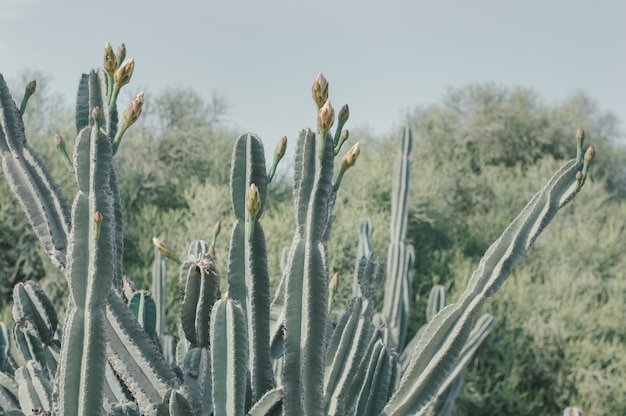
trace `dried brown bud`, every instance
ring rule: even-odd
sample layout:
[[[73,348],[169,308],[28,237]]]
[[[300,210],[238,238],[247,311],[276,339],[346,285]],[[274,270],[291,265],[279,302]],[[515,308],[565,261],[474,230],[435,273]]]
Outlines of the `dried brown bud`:
[[[104,59],[103,68],[109,75],[113,75],[118,66],[116,57],[111,45],[108,41],[105,45]]]
[[[328,83],[322,73],[319,73],[316,77],[313,84],[312,89],[312,96],[314,101],[319,109],[321,108],[328,99]]]
[[[120,87],[124,86],[130,82],[134,69],[134,60],[135,59],[131,58],[127,60],[115,71],[114,78],[115,83]]]
[[[583,177],[582,171],[577,171],[576,174],[576,178],[579,182],[580,181],[584,178]]]
[[[248,213],[251,218],[255,218],[259,211],[261,203],[261,199],[259,191],[255,184],[251,184],[248,193],[246,197],[246,205]]]
[[[329,100],[324,103],[324,104],[321,108],[318,113],[318,129],[320,132],[325,133],[329,131],[334,123],[335,114],[332,106]]]

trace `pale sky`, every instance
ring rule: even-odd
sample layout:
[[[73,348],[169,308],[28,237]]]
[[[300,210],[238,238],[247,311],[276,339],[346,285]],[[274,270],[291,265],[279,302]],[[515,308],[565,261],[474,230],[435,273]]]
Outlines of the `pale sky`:
[[[316,73],[323,72],[330,84],[330,100],[337,111],[345,102],[350,104],[351,118],[348,126],[368,126],[374,134],[384,134],[399,126],[405,113],[415,107],[440,102],[447,87],[492,81],[502,85],[532,87],[548,104],[561,102],[579,90],[585,92],[618,117],[624,130],[626,115],[626,5],[625,1],[529,1],[481,0],[459,1],[274,1],[156,1],[0,0],[0,70],[7,79],[16,79],[24,69],[37,69],[52,77],[50,89],[72,99],[81,73],[102,65],[103,47],[107,40],[116,48],[123,41],[137,65],[127,95],[143,89],[154,93],[166,87],[192,87],[208,100],[215,91],[230,102],[229,119],[240,132],[252,131],[260,135],[269,151],[283,134],[294,140],[301,127],[315,127],[315,108],[309,92]]]

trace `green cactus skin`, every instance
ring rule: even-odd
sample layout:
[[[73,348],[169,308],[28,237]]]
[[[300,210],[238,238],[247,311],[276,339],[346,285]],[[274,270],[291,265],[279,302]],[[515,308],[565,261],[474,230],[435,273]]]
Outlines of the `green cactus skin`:
[[[155,248],[154,251],[154,259],[152,271],[152,296],[156,304],[156,331],[161,336],[165,335],[166,316],[167,308],[167,265],[165,257]]]
[[[15,379],[19,387],[18,395],[21,409],[35,409],[52,412],[52,386],[47,375],[43,370],[40,364],[36,361],[27,361],[25,365],[16,370]]]
[[[359,237],[357,249],[355,270],[353,284],[352,297],[357,297],[362,296],[359,281],[359,269],[362,257],[366,257],[372,252],[371,241],[373,230],[373,225],[370,218],[366,218],[361,223],[359,227]]]
[[[301,132],[295,152],[296,156],[294,174],[294,197],[296,209],[296,230],[291,249],[286,273],[285,298],[285,324],[286,332],[284,344],[285,363],[282,377],[285,389],[284,402],[284,414],[311,415],[323,415],[323,390],[328,287],[329,276],[326,241],[324,239],[329,219],[330,203],[332,188],[333,156],[332,138],[328,137],[323,141],[309,130]],[[327,143],[322,152],[317,148],[320,143]]]
[[[499,239],[490,246],[470,280],[468,287],[458,301],[446,307],[429,322],[414,352],[406,371],[403,375],[398,388],[383,411],[383,415],[421,414],[437,392],[439,385],[444,381],[461,351],[470,333],[473,316],[487,298],[496,292],[538,236],[562,207],[572,200],[579,190],[576,174],[580,166],[574,159],[563,165],[540,191],[536,194],[513,222],[508,226]]]
[[[381,284],[384,276],[385,262],[378,260],[372,260],[373,253],[371,251],[366,257],[361,257],[356,274],[356,278],[359,288],[359,293],[364,297],[369,298],[377,291]]]
[[[16,410],[20,409],[20,406],[18,398],[18,393],[19,387],[15,380],[13,376],[0,371],[0,406],[6,411],[12,410]]]
[[[12,371],[11,360],[11,341],[9,332],[6,326],[7,325],[0,321],[0,372],[5,372],[10,375],[14,374]]]
[[[396,347],[397,351],[401,352],[404,346],[409,314],[409,310],[411,299],[411,273],[414,257],[412,250],[406,247],[405,239],[408,225],[408,206],[409,196],[410,162],[409,158],[412,146],[412,134],[409,127],[405,127],[403,131],[399,149],[394,167],[392,185],[390,239],[387,261],[387,278],[385,286],[382,316],[390,332],[392,345]]]
[[[106,351],[107,359],[115,372],[122,381],[138,404],[143,414],[150,414],[153,408],[162,402],[167,391],[178,386],[178,380],[171,367],[167,365],[157,346],[141,327],[133,314],[126,305],[123,299],[113,293],[109,295],[106,311],[106,328],[107,346]]]
[[[52,303],[39,284],[33,281],[19,282],[14,288],[13,293],[14,302],[12,311],[14,322],[30,322],[36,331],[43,344],[50,344],[56,333],[58,323],[58,319],[56,311]]]
[[[10,188],[21,205],[44,248],[57,268],[64,270],[66,263],[67,248],[70,225],[70,209],[69,204],[54,181],[50,173],[40,157],[27,143],[24,133],[24,126],[18,109],[10,94],[9,90],[4,78],[0,74],[0,154],[2,158],[3,171]]]
[[[492,315],[488,314],[483,314],[476,321],[453,369],[440,386],[434,400],[431,402],[430,407],[435,414],[440,415],[448,414],[453,405],[454,401],[460,392],[463,382],[463,373],[466,366],[469,362],[484,339],[489,333],[493,327],[494,323],[494,319]]]
[[[105,370],[105,376],[106,382],[104,388],[104,392],[103,409],[107,411],[111,409],[115,405],[121,403],[126,403],[131,399],[126,393],[122,385],[120,380],[115,373],[109,362],[108,361]]]
[[[215,303],[211,313],[211,359],[213,386],[213,402],[215,415],[243,415],[245,411],[247,382],[247,348],[248,344],[245,313],[238,303],[230,299],[219,300]]]
[[[140,410],[136,403],[132,402],[123,402],[121,403],[115,403],[110,406],[108,415],[113,416],[141,416]]]
[[[187,391],[183,389],[178,390],[176,389],[169,389],[165,396],[162,404],[158,406],[156,413],[157,416],[195,416],[191,405],[188,400]]]
[[[372,323],[373,303],[369,298],[356,297],[351,300],[346,313],[344,313],[338,322],[327,349],[324,383],[324,395],[326,399],[325,414],[346,414],[346,405],[349,400],[353,385],[361,385],[362,380],[357,377],[361,365],[373,334],[377,336],[378,332]]]
[[[156,334],[157,307],[154,300],[150,295],[150,294],[144,291],[138,291],[133,295],[128,304],[129,308],[137,318],[138,321],[149,337],[155,339]]]
[[[221,296],[219,285],[219,276],[213,258],[208,254],[209,244],[205,241],[194,241],[189,247],[187,260],[181,265],[180,280],[180,288],[182,296],[181,313],[181,323],[187,340],[195,347],[209,347],[209,342],[211,307]]]
[[[445,288],[441,285],[434,285],[430,292],[427,303],[426,314],[426,318],[427,322],[431,321],[435,315],[445,307],[447,303],[447,297]]]
[[[259,219],[261,217],[267,192],[266,170],[263,144],[257,136],[249,134],[239,136],[234,146],[230,182],[232,207],[236,218],[233,228],[229,253],[228,281],[229,285],[228,296],[239,303],[246,315],[248,334],[248,368],[253,402],[259,400],[261,396],[274,387],[274,377],[270,355],[270,316],[270,283],[264,234]],[[246,197],[252,183],[257,186],[260,197],[260,210],[252,219],[246,207]],[[252,238],[247,238],[252,231]]]
[[[214,409],[213,407],[212,394],[211,361],[210,348],[196,348],[190,349],[186,356],[183,369],[184,379],[184,384],[188,387],[192,406],[196,416],[212,416]]]
[[[257,401],[247,414],[247,416],[278,416],[283,415],[282,407],[283,393],[283,386],[279,386],[269,391]]]

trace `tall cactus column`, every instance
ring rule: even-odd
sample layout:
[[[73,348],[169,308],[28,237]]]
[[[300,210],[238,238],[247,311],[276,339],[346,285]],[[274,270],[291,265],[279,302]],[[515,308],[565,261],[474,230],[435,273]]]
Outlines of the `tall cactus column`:
[[[322,389],[324,373],[325,339],[327,319],[328,273],[326,243],[323,238],[329,215],[329,203],[332,190],[333,153],[332,138],[322,140],[309,130],[301,133],[297,146],[294,181],[294,191],[296,211],[296,231],[292,245],[286,271],[287,275],[285,295],[286,309],[285,362],[283,380],[285,389],[284,402],[284,414],[297,414],[308,415],[323,414],[323,394]]]
[[[92,125],[81,130],[76,141],[74,156],[77,183],[79,189],[72,207],[72,228],[69,244],[67,275],[73,306],[69,311],[64,330],[61,363],[59,370],[59,414],[101,414],[103,399],[106,343],[105,334],[105,302],[113,279],[114,239],[114,212],[112,191],[109,185],[112,152],[110,139],[100,131],[101,110],[97,107],[92,110]]]
[[[411,271],[414,260],[413,250],[407,247],[405,241],[408,224],[408,212],[410,169],[410,162],[409,157],[412,146],[412,133],[408,126],[404,129],[394,169],[392,187],[390,239],[387,262],[386,282],[382,315],[390,331],[390,341],[399,353],[403,350],[408,322],[411,294]]]
[[[263,146],[259,138],[251,134],[246,134],[239,137],[234,147],[230,187],[233,209],[236,219],[231,238],[228,277],[230,298],[239,302],[245,313],[248,331],[248,368],[253,402],[257,401],[268,391],[275,387],[270,352],[270,317],[270,285],[264,234],[259,219],[262,213],[267,191],[267,179]]]

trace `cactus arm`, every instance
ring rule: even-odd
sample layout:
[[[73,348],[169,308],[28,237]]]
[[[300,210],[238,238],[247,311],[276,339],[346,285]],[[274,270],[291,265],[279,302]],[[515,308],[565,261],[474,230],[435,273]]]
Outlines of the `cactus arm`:
[[[247,414],[247,416],[279,416],[283,414],[282,412],[283,386],[279,386],[267,392],[257,402],[250,410]]]
[[[341,409],[347,398],[347,393],[355,382],[361,361],[366,350],[372,333],[375,329],[371,321],[373,305],[371,300],[358,297],[351,300],[348,310],[337,325],[329,346],[326,357],[326,369],[324,383],[324,390],[327,414],[342,414]]]
[[[154,259],[152,273],[152,294],[156,304],[156,308],[157,312],[156,317],[156,331],[161,336],[165,335],[166,314],[167,302],[167,266],[165,257],[155,248],[154,251]]]
[[[184,381],[189,390],[191,402],[193,408],[196,416],[211,416],[213,413],[212,390],[211,367],[211,357],[209,348],[192,348],[188,353],[185,359],[184,366]]]
[[[252,402],[259,400],[263,394],[274,387],[274,381],[270,351],[270,283],[264,233],[259,221],[265,202],[267,191],[267,184],[263,144],[259,138],[250,134],[239,136],[233,151],[231,177],[231,199],[236,219],[233,228],[229,253],[228,279],[229,283],[229,297],[239,302],[246,315],[248,332],[248,368],[252,393]],[[258,212],[251,216],[245,205],[246,196],[252,184],[258,187],[260,207]]]
[[[411,297],[410,276],[409,272],[412,265],[412,252],[406,248],[405,240],[408,224],[408,203],[409,197],[410,163],[409,158],[412,146],[412,134],[409,127],[404,128],[394,168],[392,184],[390,242],[388,251],[386,279],[382,316],[389,326],[392,345],[396,347],[398,352],[402,352],[408,321],[408,311]]]
[[[396,391],[383,411],[383,415],[396,415],[421,412],[433,398],[439,386],[452,369],[470,332],[473,316],[487,298],[496,292],[541,232],[563,206],[573,199],[579,190],[576,174],[580,166],[574,159],[563,165],[540,191],[535,195],[518,216],[505,230],[499,239],[490,246],[470,280],[468,287],[457,302],[446,307],[427,325]]]
[[[196,416],[193,411],[192,407],[188,400],[186,390],[182,389],[178,390],[170,389],[165,395],[163,403],[157,407],[156,416]]]
[[[361,223],[359,227],[359,237],[357,249],[355,270],[353,282],[352,297],[362,296],[358,279],[360,262],[363,257],[367,257],[372,251],[371,244],[371,239],[373,232],[373,226],[370,218],[366,218]]]
[[[455,387],[460,388],[462,384],[462,375],[465,368],[484,339],[488,335],[492,328],[494,323],[494,319],[492,315],[488,314],[483,314],[476,322],[452,370],[441,385],[435,397],[435,400],[431,401],[431,406],[437,407],[446,406],[450,406],[460,391],[456,391]]]
[[[170,367],[166,364],[162,355],[156,345],[143,330],[132,313],[121,298],[112,292],[108,298],[106,314],[107,360],[136,400],[145,415],[150,409],[163,401],[165,394],[168,390],[177,386],[177,379]]]
[[[52,409],[52,387],[50,381],[42,369],[39,363],[35,361],[28,361],[25,365],[17,370],[15,375],[19,388],[19,400],[21,409],[38,409],[50,412]]]
[[[364,364],[365,370],[364,381],[362,382],[360,391],[355,396],[358,400],[353,414],[357,415],[378,416],[388,400],[388,395],[384,392],[389,392],[392,388],[396,365],[395,355],[392,355],[382,340],[377,339],[373,347],[372,352],[368,355],[369,361]]]
[[[145,291],[137,291],[131,298],[129,302],[129,308],[137,318],[138,321],[144,330],[150,338],[155,339],[156,331],[156,305],[153,298]]]
[[[19,394],[18,392],[19,388],[13,376],[7,374],[3,372],[0,372],[0,406],[6,411],[20,408],[18,396]]]
[[[23,283],[19,283],[14,287],[13,294],[13,318],[15,322],[23,322],[28,321],[32,323],[41,340],[45,344],[49,344],[56,333],[58,322],[56,311],[52,303],[45,293],[37,283],[33,281],[28,281]]]
[[[3,170],[10,188],[24,210],[36,234],[55,266],[61,270],[65,269],[70,223],[70,213],[69,204],[54,181],[50,173],[39,156],[27,145],[22,119],[16,106],[12,99],[4,78],[0,74],[0,153],[3,163]]]
[[[325,242],[323,238],[329,215],[329,203],[332,191],[333,150],[331,145],[327,145],[322,153],[317,148],[320,143],[332,143],[332,139],[323,141],[309,130],[301,133],[297,146],[294,180],[294,195],[296,210],[296,230],[288,262],[287,277],[285,292],[285,362],[283,374],[283,382],[285,387],[284,410],[285,414],[296,414],[315,415],[323,413],[323,392],[325,345],[327,317],[328,275]]]
[[[217,300],[212,310],[211,317],[211,359],[213,386],[213,402],[216,415],[243,415],[246,401],[247,355],[246,319],[244,311],[239,304],[232,300]]]
[[[213,258],[208,254],[209,246],[207,242],[198,240],[191,243],[188,252],[188,257],[181,267],[180,278],[180,285],[182,297],[181,310],[181,325],[187,339],[195,347],[208,347],[209,343],[211,309],[216,300],[220,298],[219,276]]]
[[[116,133],[118,121],[118,117],[115,103],[111,106],[108,105],[108,100],[106,96],[108,82],[106,73],[101,68],[97,71],[93,70],[88,74],[83,74],[80,79],[77,94],[75,116],[77,133],[90,124],[91,110],[98,105],[103,111],[103,120],[102,127],[106,135],[112,139]]]

